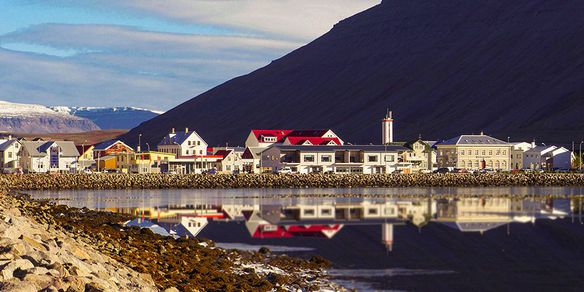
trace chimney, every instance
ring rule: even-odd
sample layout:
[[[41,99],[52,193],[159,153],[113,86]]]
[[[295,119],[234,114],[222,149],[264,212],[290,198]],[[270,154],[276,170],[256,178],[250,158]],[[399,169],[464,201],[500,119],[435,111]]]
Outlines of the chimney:
[[[388,111],[390,110],[388,109],[385,117],[382,121],[382,144],[389,144],[393,142],[393,126],[392,111]]]
[[[189,128],[187,127],[185,127],[185,133],[188,133],[189,132]]]
[[[175,128],[172,128],[171,130],[171,134],[175,134]]]
[[[534,148],[536,147],[536,144],[535,139],[534,139],[531,144],[531,147]]]

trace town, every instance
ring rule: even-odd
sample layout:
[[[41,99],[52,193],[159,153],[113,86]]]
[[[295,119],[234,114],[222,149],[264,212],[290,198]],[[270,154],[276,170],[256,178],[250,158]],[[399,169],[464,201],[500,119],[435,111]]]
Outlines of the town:
[[[119,140],[112,140],[92,145],[77,145],[71,141],[48,141],[38,138],[30,140],[8,136],[0,141],[0,172],[5,173],[127,173],[142,174],[149,173],[194,174],[286,173],[378,174],[403,173],[528,171],[565,171],[582,169],[582,159],[581,142],[578,154],[563,147],[522,141],[518,142],[503,141],[485,134],[464,134],[445,140],[424,140],[419,137],[411,141],[401,142],[394,141],[394,121],[392,113],[389,109],[381,122],[381,145],[354,145],[347,143],[331,129],[292,130],[288,129],[252,129],[245,142],[245,147],[210,147],[198,133],[188,128],[178,131],[174,128],[152,149],[147,142],[145,151],[140,142],[133,147]]]

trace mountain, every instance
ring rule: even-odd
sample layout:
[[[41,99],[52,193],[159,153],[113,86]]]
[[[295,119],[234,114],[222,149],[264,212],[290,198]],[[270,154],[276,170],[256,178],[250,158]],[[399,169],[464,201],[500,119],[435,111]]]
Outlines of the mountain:
[[[251,128],[332,128],[346,141],[354,143],[380,142],[380,121],[388,107],[392,109],[396,122],[394,126],[396,140],[416,139],[420,133],[424,139],[446,139],[457,135],[484,132],[504,140],[508,137],[513,141],[530,141],[535,138],[539,142],[565,144],[583,139],[584,115],[584,1],[504,0],[385,0],[381,4],[340,22],[328,33],[262,68],[224,83],[131,130],[123,139],[133,145],[141,132],[143,141],[156,142],[172,128],[188,127],[200,133],[210,145],[224,144],[241,145]]]
[[[146,109],[131,107],[72,107],[58,106],[56,107],[52,107],[53,110],[88,119],[92,121],[102,129],[131,129],[139,125],[141,123],[157,116],[162,113]]]
[[[40,105],[12,103],[4,101],[0,101],[0,131],[15,133],[72,133],[99,130],[98,126],[90,120],[83,118],[74,116],[64,113],[57,112],[47,107]]]

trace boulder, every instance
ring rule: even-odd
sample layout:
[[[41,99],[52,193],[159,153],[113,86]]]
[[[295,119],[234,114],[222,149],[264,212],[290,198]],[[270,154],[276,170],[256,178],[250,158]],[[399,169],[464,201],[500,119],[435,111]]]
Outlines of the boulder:
[[[2,270],[2,275],[5,281],[13,278],[14,276],[15,271],[19,270],[21,271],[25,271],[34,268],[34,266],[29,260],[25,259],[18,259],[11,262],[5,266]]]

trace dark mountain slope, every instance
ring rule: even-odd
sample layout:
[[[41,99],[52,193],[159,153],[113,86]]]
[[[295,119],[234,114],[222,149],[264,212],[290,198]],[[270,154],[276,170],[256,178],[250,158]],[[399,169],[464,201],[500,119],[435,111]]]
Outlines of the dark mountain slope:
[[[140,132],[146,141],[157,142],[171,127],[196,129],[212,146],[226,142],[242,144],[250,128],[333,128],[347,141],[355,143],[380,142],[380,120],[388,106],[396,116],[396,140],[414,139],[420,134],[429,139],[443,139],[463,133],[477,133],[483,130],[502,139],[527,140],[535,139],[551,143],[567,143],[584,138],[584,10],[584,1],[568,1],[518,0],[514,1],[422,0],[405,1],[391,0],[340,22],[327,34],[265,67],[227,82],[135,128],[123,138],[134,145]]]

